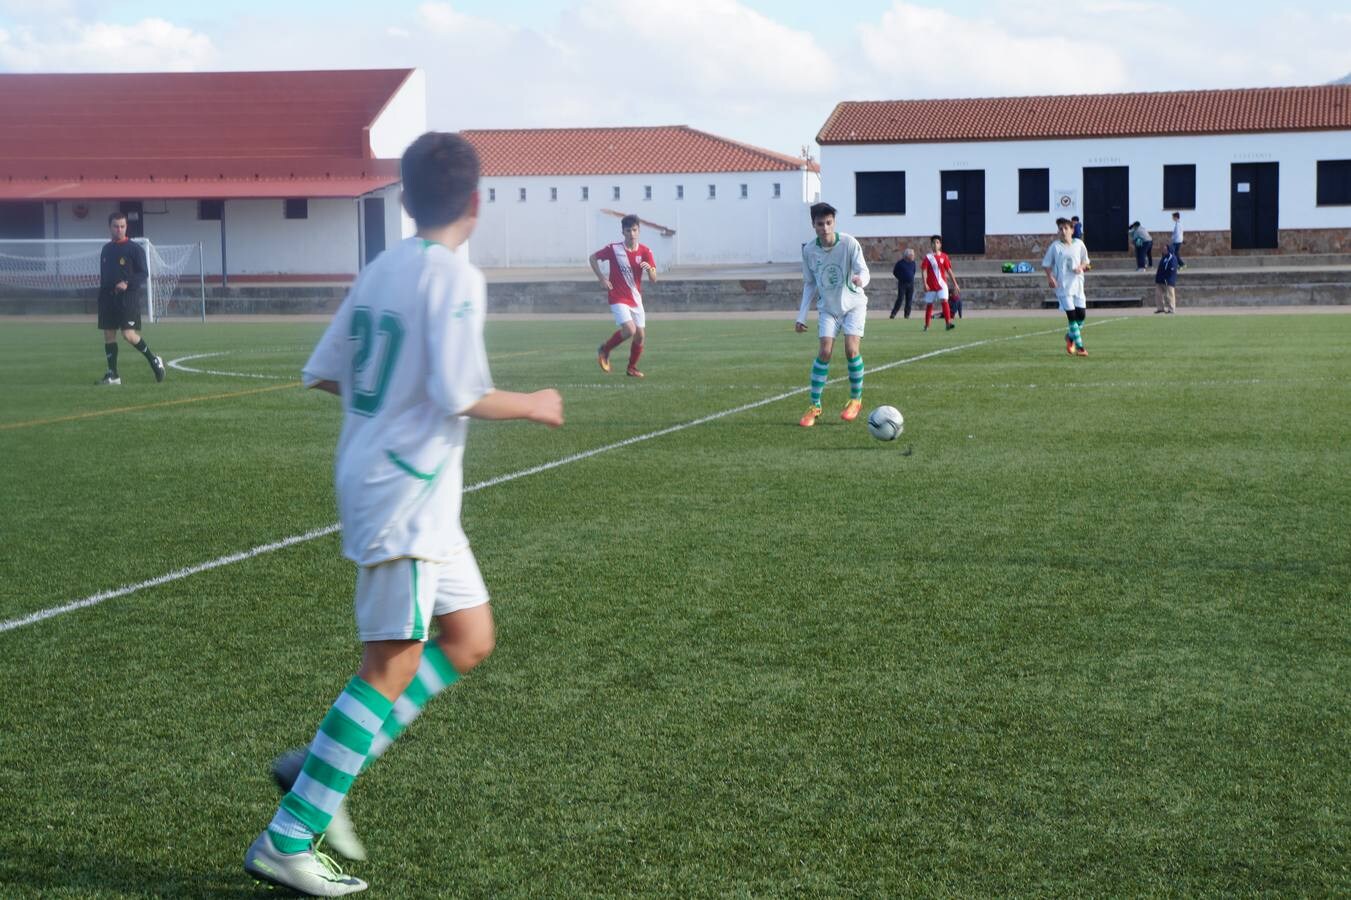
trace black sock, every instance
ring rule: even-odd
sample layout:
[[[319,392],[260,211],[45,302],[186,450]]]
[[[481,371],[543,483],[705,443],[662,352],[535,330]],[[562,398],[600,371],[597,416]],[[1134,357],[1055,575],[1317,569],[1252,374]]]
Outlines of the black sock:
[[[105,355],[107,362],[107,371],[115,375],[117,374],[118,345],[115,341],[105,343]]]
[[[135,346],[133,347],[145,356],[147,360],[153,362],[154,356],[143,337]]]

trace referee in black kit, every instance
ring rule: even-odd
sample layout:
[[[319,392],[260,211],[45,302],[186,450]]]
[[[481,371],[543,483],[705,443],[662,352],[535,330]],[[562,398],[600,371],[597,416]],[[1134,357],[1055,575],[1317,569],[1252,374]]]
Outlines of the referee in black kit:
[[[100,286],[98,298],[98,327],[103,329],[107,370],[99,385],[121,385],[117,366],[118,348],[116,336],[119,329],[127,342],[146,357],[157,383],[164,381],[165,369],[162,360],[151,351],[139,333],[141,325],[141,293],[148,276],[148,266],[143,248],[127,237],[127,218],[124,212],[113,212],[108,219],[111,240],[102,247],[100,262]]]

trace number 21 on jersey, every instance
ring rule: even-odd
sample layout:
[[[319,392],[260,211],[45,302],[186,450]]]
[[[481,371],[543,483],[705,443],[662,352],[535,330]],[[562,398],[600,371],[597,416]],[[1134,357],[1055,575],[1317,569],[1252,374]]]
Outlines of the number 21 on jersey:
[[[359,306],[353,310],[349,338],[359,343],[353,361],[352,395],[350,405],[353,412],[367,416],[374,416],[382,406],[399,354],[406,330],[398,314],[388,311],[382,313],[377,324],[369,307]]]

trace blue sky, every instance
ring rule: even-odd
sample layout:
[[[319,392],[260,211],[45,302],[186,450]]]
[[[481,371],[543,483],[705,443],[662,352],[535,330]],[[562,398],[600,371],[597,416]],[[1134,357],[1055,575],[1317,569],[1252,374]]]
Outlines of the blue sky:
[[[788,153],[809,143],[839,100],[1239,87],[1323,83],[1351,72],[1351,6],[1295,0],[1278,6],[1247,1],[1171,3],[1154,0],[1083,0],[1047,6],[989,0],[948,3],[919,0],[564,0],[558,3],[523,0],[294,0],[241,0],[207,4],[138,0],[0,0],[0,71],[220,70],[416,66],[427,73],[430,125],[439,128],[686,124]]]

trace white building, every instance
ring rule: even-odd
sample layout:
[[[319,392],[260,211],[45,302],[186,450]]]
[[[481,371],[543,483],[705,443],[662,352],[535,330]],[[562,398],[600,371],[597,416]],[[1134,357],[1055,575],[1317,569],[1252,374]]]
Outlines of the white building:
[[[1351,252],[1351,85],[1097,95],[839,103],[819,133],[824,196],[840,209],[840,228],[860,238],[874,258],[888,258],[900,247],[941,232],[947,252],[1024,259],[1045,245],[1057,216],[1081,216],[1090,250],[1126,252],[1128,224],[1139,219],[1160,243],[1167,240],[1173,211],[1181,212],[1188,254]]]
[[[470,242],[470,258],[482,267],[585,265],[591,252],[620,237],[620,216],[631,213],[643,220],[642,241],[652,248],[660,269],[675,265],[736,264],[797,261],[802,242],[812,235],[807,207],[820,196],[819,168],[811,160],[779,154],[681,126],[655,127],[497,130],[470,130],[461,132],[479,151],[482,164],[480,222]]]
[[[407,145],[426,129],[425,79],[417,69],[290,72],[168,73],[60,75],[0,74],[0,234],[0,239],[107,238],[107,216],[116,209],[127,213],[130,233],[160,244],[203,244],[207,280],[349,280],[368,260],[412,230],[397,203],[398,159]]]

